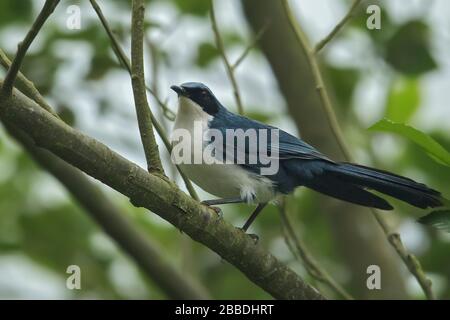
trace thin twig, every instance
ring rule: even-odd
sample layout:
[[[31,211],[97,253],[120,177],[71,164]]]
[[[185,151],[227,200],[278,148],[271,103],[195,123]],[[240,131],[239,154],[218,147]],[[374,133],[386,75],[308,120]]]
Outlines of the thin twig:
[[[13,86],[17,76],[23,60],[31,44],[39,32],[45,22],[48,18],[53,12],[60,0],[46,0],[43,7],[23,41],[18,44],[17,52],[7,73],[4,80],[4,85],[1,92],[7,96],[11,95]]]
[[[349,20],[353,17],[354,14],[356,9],[361,2],[363,0],[354,0],[347,13],[342,19],[325,38],[318,43],[315,47],[313,53],[316,54],[320,52],[335,36],[343,27],[347,22]]]
[[[154,92],[155,96],[159,97],[159,89],[158,85],[160,77],[160,53],[158,45],[153,41],[148,34],[145,38],[151,63],[151,80],[150,86]],[[194,266],[195,262],[192,254],[193,246],[193,242],[185,234],[181,233],[180,236],[180,244],[181,252],[180,267],[185,270],[190,274],[196,274]],[[164,129],[167,130],[167,123],[166,118],[161,112],[157,114],[159,122]],[[170,177],[176,177],[177,171],[176,166],[170,166]],[[170,153],[168,159],[170,162]]]
[[[22,143],[26,151],[32,155],[38,163],[52,174],[70,191],[73,196],[86,211],[103,229],[106,233],[126,251],[155,283],[170,297],[182,299],[203,299],[209,296],[206,289],[197,282],[190,275],[182,274],[165,260],[157,243],[152,241],[133,226],[103,193],[86,178],[82,172],[61,160],[49,152],[34,145],[22,131],[4,122],[6,128],[12,136]],[[32,81],[19,72],[17,79],[26,96],[33,100],[42,108],[59,118],[37,89]],[[0,64],[7,70],[10,63],[8,58],[0,48]]]
[[[16,81],[18,82],[18,86],[20,86],[22,91],[29,97],[33,99],[37,103],[42,106],[45,110],[49,112],[56,117],[59,118],[57,114],[47,103],[35,86],[34,83],[29,80],[19,71],[17,75]],[[7,71],[11,65],[11,61],[2,49],[0,49],[0,63]]]
[[[234,71],[231,64],[226,55],[224,43],[219,30],[215,15],[214,8],[214,0],[210,0],[210,17],[212,28],[214,34],[216,46],[221,56],[225,66],[225,68],[233,89],[233,93],[237,104],[238,113],[242,115],[244,113],[244,109],[242,103],[241,97],[236,78],[235,79]]]
[[[305,50],[308,62],[310,65],[316,84],[317,90],[330,126],[346,161],[352,161],[352,156],[346,144],[329,96],[325,88],[320,69],[316,57],[310,47],[306,37],[295,18],[289,6],[288,0],[281,0],[290,25],[301,47]],[[375,209],[370,210],[386,236],[388,240],[407,267],[410,272],[417,280],[428,299],[434,299],[434,295],[431,289],[432,283],[426,276],[417,258],[408,252],[402,243],[399,235],[391,231],[382,215]]]
[[[75,167],[83,171],[126,196],[135,206],[146,208],[169,222],[197,241],[205,245],[243,272],[250,280],[277,299],[325,299],[322,295],[293,271],[271,254],[260,244],[255,243],[250,237],[221,218],[212,210],[205,207],[178,189],[176,185],[168,183],[166,179],[148,172],[116,153],[100,142],[66,125],[43,110],[34,101],[17,91],[10,97],[0,96],[0,118],[27,132],[37,145],[50,151]]]
[[[165,44],[171,37],[179,27],[181,25],[178,23],[170,23],[164,26],[161,26],[160,30],[163,37],[159,43],[160,48],[161,46],[162,48]],[[183,12],[178,12],[178,14],[174,17],[173,21],[178,21],[182,20]]]
[[[131,77],[131,64],[127,56],[119,43],[118,39],[116,37],[109,26],[109,25],[100,8],[95,0],[90,0],[91,4],[96,12],[106,32],[110,39],[113,50],[117,58],[122,65],[128,72]],[[163,127],[159,123],[151,112],[151,119],[154,127],[164,144],[170,155],[172,151],[172,146],[168,137]],[[193,198],[198,201],[199,198],[192,184],[180,167],[176,165],[177,169],[179,172],[188,191]]]
[[[163,112],[163,114],[168,120],[173,121],[174,121],[176,116],[174,112],[169,108],[165,102],[163,102],[159,96],[151,87],[147,86],[146,85],[146,90],[152,95],[157,103],[161,108]]]
[[[155,172],[160,174],[164,174],[164,172],[159,154],[158,147],[153,133],[152,114],[147,100],[145,80],[144,69],[143,47],[144,35],[144,23],[145,5],[143,0],[132,0],[132,19],[131,42],[131,77],[134,97],[137,117],[140,133],[149,172]]]
[[[296,234],[293,227],[288,215],[287,210],[286,202],[287,201],[283,200],[279,207],[279,211],[283,227],[286,231],[289,238],[292,239],[295,248],[294,255],[300,258],[303,262],[307,271],[312,277],[326,285],[336,292],[345,299],[352,300],[352,296],[323,269],[320,266],[313,256],[310,253],[303,242]],[[294,248],[290,246],[291,252]]]
[[[153,42],[152,42],[148,36],[144,37],[148,48],[149,48],[152,60],[153,70],[154,71],[152,79],[152,86],[147,86],[147,90],[151,93],[155,100],[161,108],[163,112],[164,117],[171,121],[174,121],[176,116],[174,112],[168,108],[166,103],[164,103],[160,97],[158,92],[156,82],[157,84],[157,79],[154,77],[157,73],[158,67],[157,63],[159,52],[157,48]]]
[[[435,295],[432,289],[432,282],[426,275],[417,257],[412,254],[408,252],[407,248],[404,246],[400,236],[398,232],[393,232],[389,227],[380,212],[375,209],[371,209],[372,212],[376,220],[386,235],[389,242],[401,258],[404,263],[407,267],[410,272],[416,279],[424,292],[427,299],[431,300],[435,300]]]
[[[235,71],[236,69],[242,62],[247,56],[254,47],[255,47],[266,31],[270,23],[266,23],[258,32],[251,42],[245,49],[240,56],[236,59],[235,63],[231,66],[232,70]]]
[[[346,146],[344,137],[339,125],[336,115],[333,110],[333,106],[326,90],[319,66],[317,60],[311,50],[305,34],[298,24],[289,7],[288,0],[283,0],[282,2],[289,20],[291,28],[292,28],[300,45],[306,52],[307,59],[312,71],[319,97],[324,108],[326,116],[338,143],[340,149],[346,159],[350,159],[351,155],[347,146]]]
[[[131,75],[131,66],[130,62],[109,25],[101,9],[96,0],[90,0],[91,5],[95,11],[105,30],[109,38],[110,38],[113,50],[121,65],[127,69]],[[158,96],[153,89],[146,85],[146,89],[154,98],[157,103],[163,110],[165,115],[170,121],[174,121],[175,117],[174,113]]]
[[[28,153],[46,170],[62,183],[72,196],[85,211],[87,215],[93,219],[111,239],[115,241],[134,261],[142,270],[145,275],[152,281],[169,297],[175,299],[208,299],[209,295],[206,289],[184,270],[174,267],[168,260],[164,250],[153,241],[127,218],[127,215],[114,205],[112,201],[105,196],[98,186],[92,183],[84,173],[44,149],[37,147],[31,139],[22,131],[5,123],[10,134],[20,142]]]
[[[152,65],[152,84],[151,88],[154,92],[154,96],[157,100],[160,99],[157,85],[159,77],[158,67],[159,63],[158,54],[159,54],[158,47],[152,42],[150,38],[146,37],[146,41],[149,48],[149,52],[151,57]],[[154,120],[155,127],[163,142],[169,154],[169,159],[172,151],[172,145],[167,137],[166,131],[167,129],[167,124],[164,120],[169,118],[161,116],[160,121]],[[190,181],[178,165],[174,163],[175,169],[179,173],[181,177],[184,182],[187,189],[190,194],[194,199],[199,200],[199,198],[195,190]]]
[[[164,144],[170,155],[172,152],[172,145],[166,134],[164,129],[159,123],[152,113],[151,116],[151,120],[155,127],[155,128]],[[179,166],[180,165],[176,165],[176,167],[182,178],[188,191],[192,198],[196,199],[195,200],[199,201],[199,198],[196,191],[188,177],[185,174]]]

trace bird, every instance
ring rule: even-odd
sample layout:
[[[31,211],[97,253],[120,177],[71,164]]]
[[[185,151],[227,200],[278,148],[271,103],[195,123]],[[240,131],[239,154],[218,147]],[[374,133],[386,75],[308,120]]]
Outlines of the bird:
[[[219,160],[214,163],[188,161],[178,164],[186,176],[202,189],[219,198],[201,202],[206,205],[213,206],[231,203],[244,203],[257,204],[256,208],[242,227],[245,232],[268,203],[275,200],[278,196],[291,193],[298,187],[305,187],[334,198],[362,206],[384,210],[393,210],[392,205],[373,191],[393,197],[421,209],[438,207],[443,205],[441,193],[414,180],[390,172],[352,163],[334,161],[304,141],[280,129],[231,112],[219,101],[207,86],[199,82],[189,82],[170,87],[178,96],[178,109],[171,139],[174,148],[187,136],[192,140],[185,147],[186,156],[190,159],[201,156],[201,152],[213,142],[209,132],[220,132],[225,137],[228,130],[255,130],[260,141],[259,131],[264,130],[277,132],[275,152],[267,154],[267,158],[278,161],[278,170],[272,174],[261,174],[263,156],[257,163],[239,162],[235,153],[227,158],[230,152],[239,153],[236,147],[228,141],[215,144],[224,146],[211,155]],[[241,150],[247,160],[255,151],[247,142]],[[268,142],[269,147],[275,144],[275,139]],[[194,135],[197,128],[201,134]],[[195,143],[199,143],[200,147],[195,148]],[[180,134],[186,136],[181,139]],[[178,131],[178,136],[173,134]]]

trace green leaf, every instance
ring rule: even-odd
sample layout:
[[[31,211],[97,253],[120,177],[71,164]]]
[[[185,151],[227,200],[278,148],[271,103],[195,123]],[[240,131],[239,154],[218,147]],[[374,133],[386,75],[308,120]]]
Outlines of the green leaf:
[[[334,88],[335,88],[334,92],[338,101],[340,106],[348,109],[350,106],[351,100],[355,87],[358,82],[359,78],[359,72],[357,69],[349,68],[340,68],[332,66],[327,66],[327,74]]]
[[[23,23],[28,21],[32,18],[33,8],[33,4],[31,0],[12,1],[8,1],[2,0],[0,3],[0,26],[7,25],[13,23]]]
[[[203,16],[206,15],[209,9],[209,2],[204,0],[172,0],[181,12],[199,16]]]
[[[444,148],[436,141],[430,136],[410,126],[405,124],[397,123],[391,121],[387,119],[383,119],[378,122],[369,128],[369,130],[387,132],[394,133],[402,136],[410,140],[418,145],[422,148],[435,160],[440,163],[445,165],[450,166],[450,153]]]
[[[419,82],[417,78],[403,78],[403,77],[396,80],[391,87],[388,97],[386,107],[386,117],[393,121],[402,123],[410,120],[417,110],[421,102],[420,87]]]
[[[196,63],[198,66],[203,68],[208,66],[215,58],[219,57],[219,52],[214,45],[208,42],[204,42],[199,45],[198,48],[196,60]]]
[[[429,214],[418,219],[418,222],[422,224],[431,226],[437,229],[445,231],[450,233],[450,210],[446,209],[448,210],[440,210],[434,211]]]
[[[116,59],[112,57],[106,52],[100,52],[98,50],[92,58],[91,65],[90,69],[85,78],[91,80],[96,80],[100,79],[106,75],[112,68],[118,67],[118,63]]]
[[[220,57],[220,53],[216,46],[211,42],[206,41],[199,44],[197,48],[196,64],[200,67],[203,68],[207,67],[210,63],[214,61],[215,59]],[[221,34],[221,35],[225,48],[230,48],[235,45],[241,45],[244,43],[241,37],[235,33],[225,32]]]
[[[221,33],[221,36],[223,40],[225,47],[228,48],[234,45],[243,45],[244,47],[247,45],[240,35],[234,32],[226,32],[226,31]]]
[[[429,39],[429,27],[421,21],[416,20],[405,23],[400,27],[387,42],[386,47],[386,61],[399,72],[409,75],[419,75],[430,71],[436,68],[437,65],[430,52]]]

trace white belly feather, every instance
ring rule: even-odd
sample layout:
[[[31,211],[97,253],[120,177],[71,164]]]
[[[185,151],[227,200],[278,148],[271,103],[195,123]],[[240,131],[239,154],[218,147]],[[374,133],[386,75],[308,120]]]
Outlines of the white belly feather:
[[[207,192],[221,198],[235,198],[240,197],[248,202],[267,202],[273,199],[275,195],[273,189],[272,182],[268,179],[249,172],[237,165],[233,164],[203,164],[180,164],[181,169],[193,182]],[[200,107],[190,100],[182,97],[179,100],[180,105],[173,130],[182,128],[187,130],[191,133],[191,137],[194,137],[194,121],[201,121],[203,130],[208,130],[207,124],[210,118]],[[193,154],[197,148],[191,148]]]

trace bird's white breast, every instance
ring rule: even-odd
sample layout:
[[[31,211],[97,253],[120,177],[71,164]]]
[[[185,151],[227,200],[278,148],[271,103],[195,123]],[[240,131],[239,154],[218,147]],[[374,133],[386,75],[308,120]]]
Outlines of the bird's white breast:
[[[203,163],[199,164],[188,164],[184,163],[179,165],[185,174],[197,185],[207,192],[221,198],[235,198],[240,197],[249,202],[268,202],[274,198],[274,193],[271,180],[247,171],[235,164],[227,164],[223,163],[207,164]],[[186,129],[190,134],[190,139],[194,138],[194,122],[201,123],[202,135],[208,130],[208,122],[212,117],[205,112],[193,101],[182,96],[179,100],[179,107],[177,116],[175,121],[174,130],[179,129]],[[201,155],[194,155],[200,151],[191,144],[192,159]],[[173,140],[172,143],[177,143]]]

